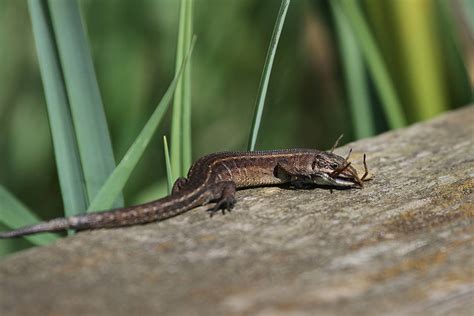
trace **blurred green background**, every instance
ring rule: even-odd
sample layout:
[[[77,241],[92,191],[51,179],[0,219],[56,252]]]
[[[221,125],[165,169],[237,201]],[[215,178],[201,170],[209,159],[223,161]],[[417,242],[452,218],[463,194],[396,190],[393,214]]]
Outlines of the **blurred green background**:
[[[273,67],[257,148],[266,149],[298,147],[329,148],[342,132],[345,136],[343,142],[386,131],[391,127],[384,114],[376,79],[372,76],[366,63],[361,65],[369,112],[365,120],[374,126],[365,135],[356,131],[355,114],[352,108],[341,30],[336,22],[334,9],[329,1],[293,0],[288,12]],[[194,0],[193,25],[197,40],[192,59],[192,128],[193,158],[215,151],[244,150],[247,145],[261,73],[280,2],[273,0]],[[358,2],[386,66],[408,124],[435,116],[440,113],[472,102],[474,1],[422,0],[366,0]],[[109,126],[116,160],[120,160],[143,126],[167,88],[174,75],[178,28],[179,0],[100,1],[82,0],[79,4],[91,47],[91,51]],[[50,133],[43,89],[26,1],[0,0],[0,183],[43,219],[63,215],[63,209]],[[126,204],[144,202],[165,194],[166,188],[162,135],[170,135],[171,110],[129,181],[124,192]]]

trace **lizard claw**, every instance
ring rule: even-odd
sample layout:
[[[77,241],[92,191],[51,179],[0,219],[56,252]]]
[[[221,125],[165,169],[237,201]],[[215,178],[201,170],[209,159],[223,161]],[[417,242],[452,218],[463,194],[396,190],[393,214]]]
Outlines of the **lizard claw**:
[[[207,210],[210,214],[210,218],[211,217],[217,212],[221,209],[222,211],[223,216],[227,210],[229,213],[234,206],[236,202],[235,198],[231,197],[227,198],[224,198],[217,201],[213,207]]]

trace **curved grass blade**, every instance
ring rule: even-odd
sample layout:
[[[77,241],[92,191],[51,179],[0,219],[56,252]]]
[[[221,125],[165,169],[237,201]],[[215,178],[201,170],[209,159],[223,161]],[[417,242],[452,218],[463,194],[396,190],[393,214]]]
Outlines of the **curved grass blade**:
[[[39,222],[41,220],[35,215],[24,205],[2,186],[0,186],[0,203],[1,207],[0,214],[0,221],[10,228],[14,229]],[[24,238],[36,245],[47,245],[59,238],[59,235],[49,233],[26,236]]]
[[[90,53],[89,47],[81,20],[78,4],[75,0],[58,1],[50,0],[49,4],[54,32],[56,36],[58,50],[60,58],[76,133],[83,171],[89,200],[93,199],[114,169],[115,163],[106,119]],[[123,206],[123,199],[119,193],[115,206]]]
[[[407,121],[393,84],[383,60],[380,52],[359,7],[358,2],[351,0],[338,0],[344,15],[347,17],[362,52],[370,72],[374,79],[374,83],[378,90],[380,96],[382,100],[382,104],[386,119],[391,129],[405,126]]]
[[[84,178],[71,114],[68,102],[66,88],[63,80],[61,67],[50,19],[45,1],[28,0],[28,6],[31,18],[34,37],[38,58],[47,104],[51,132],[54,145],[55,156],[65,213],[68,217],[85,211],[88,204],[88,200],[86,190],[84,186]]]
[[[274,28],[266,58],[259,87],[252,126],[248,146],[248,151],[254,151],[261,121],[270,76],[275,55],[281,33],[290,2],[290,0],[282,0]]]
[[[356,139],[367,137],[375,134],[375,123],[370,108],[370,101],[367,77],[363,60],[349,24],[342,13],[338,2],[332,1],[330,4],[334,16],[336,29],[341,49],[341,55],[344,66],[344,73],[350,101],[351,114],[355,132]]]
[[[107,180],[90,205],[88,211],[97,211],[111,208],[113,202],[120,193],[127,181],[131,173],[138,162],[154,134],[158,126],[167,110],[176,87],[178,81],[182,76],[183,71],[192,52],[195,41],[194,37],[186,56],[178,72],[175,76],[169,87],[153,113],[136,139],[113,172]]]

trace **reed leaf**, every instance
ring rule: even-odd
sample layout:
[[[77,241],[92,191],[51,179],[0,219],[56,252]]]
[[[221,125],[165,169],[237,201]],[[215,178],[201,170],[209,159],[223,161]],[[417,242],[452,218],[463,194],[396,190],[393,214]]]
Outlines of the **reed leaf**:
[[[49,0],[49,6],[60,59],[76,134],[88,196],[90,201],[94,199],[98,192],[114,169],[115,163],[107,123],[87,40],[82,23],[78,5],[76,0],[69,0],[59,1]],[[123,205],[123,198],[118,193],[114,206],[118,207]]]
[[[68,101],[66,86],[63,79],[60,59],[57,53],[56,44],[47,5],[45,1],[28,0],[28,6],[31,18],[34,37],[46,100],[56,162],[64,207],[65,215],[69,216],[84,212],[88,204],[88,200],[80,158],[74,126]]]

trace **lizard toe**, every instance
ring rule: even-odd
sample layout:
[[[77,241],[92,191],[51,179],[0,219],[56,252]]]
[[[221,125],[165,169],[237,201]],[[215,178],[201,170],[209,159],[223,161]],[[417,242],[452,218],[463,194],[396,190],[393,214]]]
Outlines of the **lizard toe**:
[[[235,198],[223,198],[215,203],[215,205],[211,208],[207,210],[210,214],[211,218],[217,211],[221,210],[223,215],[226,211],[229,212],[230,212],[235,205],[236,201]]]

